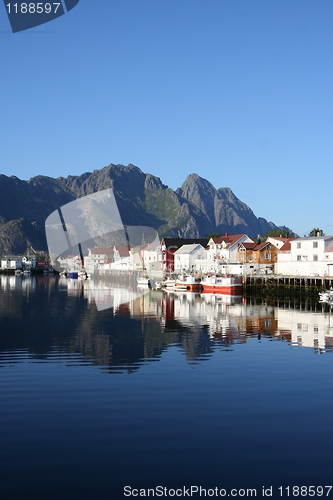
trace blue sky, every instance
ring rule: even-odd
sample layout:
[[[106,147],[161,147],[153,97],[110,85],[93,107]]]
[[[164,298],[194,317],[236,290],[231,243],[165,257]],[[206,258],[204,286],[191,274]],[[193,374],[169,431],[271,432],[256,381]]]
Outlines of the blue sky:
[[[39,174],[55,177],[79,174],[101,168],[111,163],[133,164],[158,177],[174,190],[182,184],[187,175],[194,172],[207,179],[216,187],[228,187],[259,216],[290,227],[302,236],[318,225],[327,234],[333,234],[332,198],[333,174],[333,1],[327,0],[80,0],[78,6],[64,16],[42,26],[12,35],[4,6],[0,5],[1,104],[0,111],[0,173],[27,179]]]

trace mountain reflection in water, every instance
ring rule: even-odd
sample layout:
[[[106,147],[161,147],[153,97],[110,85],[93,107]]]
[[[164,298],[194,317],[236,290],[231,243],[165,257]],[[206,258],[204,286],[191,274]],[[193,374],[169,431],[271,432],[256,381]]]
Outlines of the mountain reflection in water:
[[[0,480],[2,499],[124,499],[124,487],[143,488],[165,487],[180,488],[194,485],[213,488],[257,488],[257,498],[261,496],[263,486],[274,488],[273,498],[278,498],[279,486],[331,485],[331,459],[333,443],[330,417],[332,413],[331,382],[333,373],[331,312],[314,303],[298,307],[285,304],[278,307],[217,295],[148,291],[140,297],[134,285],[108,282],[69,281],[51,277],[0,277]],[[95,296],[113,307],[97,312]]]
[[[178,346],[185,355],[187,362],[196,363],[209,359],[215,350],[233,350],[233,345],[246,343],[251,338],[287,341],[290,346],[312,347],[317,353],[330,352],[333,345],[333,321],[329,311],[312,311],[287,307],[276,307],[265,304],[254,304],[240,297],[184,292],[167,293],[160,290],[151,290],[138,297],[137,288],[96,281],[65,280],[54,277],[35,277],[1,276],[0,315],[0,366],[12,362],[18,362],[17,353],[26,353],[32,360],[39,361],[63,358],[67,363],[87,363],[97,365],[110,372],[134,371],[144,364],[158,360],[163,352],[171,346]],[[113,306],[108,309],[98,312],[95,305],[96,293],[99,289],[99,300],[105,300]]]

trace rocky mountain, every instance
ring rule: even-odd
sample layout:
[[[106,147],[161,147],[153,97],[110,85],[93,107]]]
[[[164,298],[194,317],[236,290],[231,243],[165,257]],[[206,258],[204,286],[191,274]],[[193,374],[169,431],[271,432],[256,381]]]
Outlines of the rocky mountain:
[[[68,202],[103,189],[113,188],[122,220],[125,225],[143,225],[150,226],[158,230],[160,236],[203,237],[212,232],[246,233],[250,236],[256,236],[278,227],[262,218],[257,218],[249,207],[237,198],[229,188],[216,188],[208,181],[194,174],[188,176],[182,186],[175,191],[163,184],[159,178],[144,172],[134,165],[112,165],[77,176],[60,177],[56,179],[44,176],[38,176],[26,181],[17,178],[0,175],[0,254],[23,253],[28,249],[47,251],[44,224],[49,214]]]

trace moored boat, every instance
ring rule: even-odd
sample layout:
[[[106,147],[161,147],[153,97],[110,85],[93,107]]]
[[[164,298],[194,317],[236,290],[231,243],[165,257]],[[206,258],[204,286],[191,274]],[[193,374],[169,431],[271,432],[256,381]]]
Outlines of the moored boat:
[[[138,286],[143,286],[150,287],[151,285],[150,279],[146,277],[142,276],[137,278],[137,282]]]
[[[162,281],[162,286],[166,288],[172,288],[174,287],[176,282],[175,278],[169,278],[171,277],[164,279],[163,283]]]
[[[232,295],[242,295],[242,291],[243,287],[241,278],[230,276],[206,276],[201,282],[203,292],[216,293],[220,293]]]
[[[319,292],[319,301],[322,302],[328,302],[326,303],[333,301],[333,289],[331,286],[330,290],[326,290],[322,292]]]
[[[89,274],[84,270],[78,272],[78,278],[81,279],[85,280],[90,279],[90,274]]]
[[[175,287],[179,289],[184,289],[190,291],[196,292],[200,292],[202,288],[200,281],[197,281],[195,277],[190,275],[188,276],[181,276],[183,275],[176,277],[175,283]]]
[[[73,271],[68,271],[67,277],[71,279],[78,279],[78,271],[74,271],[72,270]]]

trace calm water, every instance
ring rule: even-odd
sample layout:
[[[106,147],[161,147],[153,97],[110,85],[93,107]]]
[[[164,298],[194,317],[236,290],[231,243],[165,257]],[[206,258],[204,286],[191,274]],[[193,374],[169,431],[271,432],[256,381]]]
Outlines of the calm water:
[[[0,282],[0,498],[97,498],[124,499],[124,487],[143,488],[167,487],[173,489],[195,485],[207,488],[258,488],[256,497],[262,497],[262,487],[274,486],[273,498],[279,498],[277,487],[299,485],[329,485],[333,483],[332,462],[333,440],[332,431],[333,319],[328,311],[315,312],[251,304],[216,296],[187,294],[164,294],[156,290],[132,301],[130,292],[121,288],[102,290],[102,294],[112,296],[113,308],[98,312],[88,284],[50,278],[2,277]]]

